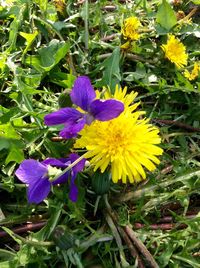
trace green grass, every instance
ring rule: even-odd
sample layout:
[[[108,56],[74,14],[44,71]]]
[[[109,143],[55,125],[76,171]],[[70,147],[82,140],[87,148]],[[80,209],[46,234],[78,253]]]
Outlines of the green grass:
[[[195,62],[199,61],[199,11],[193,14],[199,1],[187,1],[171,6],[164,1],[120,1],[71,1],[23,0],[9,1],[0,1],[0,166],[0,267],[87,267],[158,267],[181,268],[200,267],[200,195],[200,118],[200,78],[190,81],[183,76],[184,69],[177,69],[174,64],[166,59],[160,46],[166,42],[168,33],[172,33],[185,44],[188,55],[188,63],[185,68],[191,71]],[[68,199],[68,185],[53,188],[48,198],[38,205],[27,204],[26,186],[19,181],[14,174],[20,163],[29,158],[40,160],[50,157],[58,158],[67,156],[71,152],[74,140],[57,140],[59,127],[48,127],[44,125],[43,119],[45,115],[61,107],[70,106],[69,93],[78,74],[89,76],[95,89],[109,86],[113,93],[117,84],[128,87],[128,92],[135,91],[139,92],[136,100],[141,100],[140,108],[146,111],[146,115],[160,130],[164,152],[160,158],[161,162],[155,172],[147,174],[147,180],[137,184],[112,184],[108,192],[99,197],[92,188],[92,170],[86,169],[76,178],[80,196],[75,204]],[[131,16],[137,16],[142,23],[141,38],[134,42],[128,51],[119,48],[125,41],[121,35],[121,28],[124,19]],[[177,21],[175,14],[179,10],[192,15],[192,23]]]

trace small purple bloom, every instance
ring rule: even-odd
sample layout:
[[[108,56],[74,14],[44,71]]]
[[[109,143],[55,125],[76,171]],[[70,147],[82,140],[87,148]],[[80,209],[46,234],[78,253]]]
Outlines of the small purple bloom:
[[[105,100],[95,99],[96,95],[95,91],[91,84],[90,79],[86,76],[79,76],[75,81],[74,86],[72,89],[70,96],[73,103],[81,108],[86,113],[83,113],[73,108],[62,108],[55,112],[50,113],[44,117],[44,121],[46,125],[50,126],[62,124],[64,125],[64,128],[60,131],[59,135],[64,138],[69,138],[76,137],[77,133],[83,128],[85,124],[91,124],[95,120],[103,121],[107,121],[117,117],[123,112],[124,108],[124,104],[120,101],[113,99]]]
[[[44,200],[48,195],[50,191],[52,185],[64,183],[68,180],[71,175],[69,198],[70,197],[71,201],[76,202],[78,194],[78,190],[75,184],[75,180],[78,172],[82,171],[85,165],[85,159],[83,159],[78,163],[69,171],[62,175],[56,180],[52,182],[49,179],[49,166],[60,168],[64,169],[80,157],[75,153],[70,154],[68,158],[64,158],[58,159],[50,158],[43,161],[41,163],[33,159],[25,160],[21,163],[19,167],[16,171],[15,174],[21,182],[28,184],[28,199],[29,203],[35,203],[37,204]]]

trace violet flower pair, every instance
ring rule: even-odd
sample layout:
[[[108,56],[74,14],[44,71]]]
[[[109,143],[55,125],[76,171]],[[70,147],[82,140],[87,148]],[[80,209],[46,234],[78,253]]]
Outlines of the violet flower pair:
[[[84,76],[81,76],[76,79],[70,95],[72,102],[83,110],[83,113],[74,108],[62,108],[45,116],[44,121],[46,125],[50,126],[63,124],[64,128],[59,133],[62,138],[70,138],[75,137],[85,124],[91,124],[93,120],[107,121],[117,117],[124,111],[124,104],[121,102],[114,99],[104,100],[96,99],[96,94],[88,77]],[[70,184],[70,190],[69,197],[74,202],[77,200],[78,190],[75,184],[76,175],[84,168],[85,163],[85,159],[83,159],[76,164],[72,169],[64,174],[54,181],[50,180],[52,168],[53,167],[64,169],[77,159],[80,157],[76,154],[72,154],[67,158],[60,159],[50,158],[43,161],[41,163],[33,159],[25,160],[21,163],[15,174],[21,182],[28,184],[28,199],[29,203],[35,203],[37,204],[44,200],[48,195],[51,189],[51,185],[54,185],[64,183],[71,177]]]
[[[74,85],[70,94],[71,99],[73,103],[84,111],[82,112],[74,108],[62,108],[55,112],[50,113],[44,117],[44,121],[46,125],[50,126],[62,124],[64,125],[64,128],[60,131],[59,135],[64,138],[71,138],[76,137],[77,133],[82,130],[85,124],[91,124],[95,120],[103,121],[107,121],[117,117],[123,112],[124,108],[124,104],[121,102],[114,99],[110,99],[106,100],[95,99],[96,95],[94,90],[88,77],[86,76],[79,76],[75,81]]]
[[[75,180],[78,173],[83,170],[85,163],[85,159],[83,159],[75,165],[72,169],[61,176],[57,180],[50,182],[50,171],[53,166],[59,168],[64,169],[80,157],[76,154],[70,154],[68,158],[63,158],[59,159],[51,158],[45,160],[41,162],[39,162],[33,159],[24,160],[16,171],[15,174],[19,180],[28,185],[28,202],[37,204],[44,200],[48,195],[51,189],[51,185],[55,185],[65,183],[70,179],[70,188],[69,197],[71,201],[76,202],[78,194],[78,190],[75,184]]]

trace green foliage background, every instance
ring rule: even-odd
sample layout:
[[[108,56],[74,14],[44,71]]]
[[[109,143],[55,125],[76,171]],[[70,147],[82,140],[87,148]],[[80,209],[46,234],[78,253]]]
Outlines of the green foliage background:
[[[189,56],[187,69],[191,70],[199,55],[199,10],[192,17],[192,23],[177,20],[176,11],[181,10],[188,14],[199,6],[199,1],[174,1],[174,5],[165,0],[161,1],[103,1],[55,1],[8,0],[0,2],[0,163],[0,220],[1,232],[5,231],[9,236],[2,235],[0,242],[0,267],[96,267],[138,267],[137,260],[131,255],[127,245],[121,236],[121,247],[118,238],[118,233],[114,222],[109,223],[103,196],[100,201],[91,186],[91,179],[87,172],[80,174],[78,179],[79,191],[78,203],[71,203],[67,197],[67,188],[53,188],[53,194],[44,202],[37,206],[27,204],[26,195],[26,186],[19,183],[13,173],[24,158],[43,159],[50,156],[57,158],[67,156],[70,151],[73,141],[56,141],[58,127],[47,128],[43,122],[43,116],[61,107],[70,105],[69,92],[77,75],[88,75],[96,89],[108,85],[114,93],[115,84],[127,85],[129,91],[137,91],[141,106],[145,110],[153,123],[160,127],[164,152],[157,171],[148,175],[148,180],[138,185],[112,185],[107,197],[111,206],[118,218],[118,230],[128,224],[132,225],[139,238],[147,247],[160,267],[200,267],[200,216],[199,212],[200,200],[199,192],[200,188],[200,80],[188,81],[183,74],[183,70],[179,70],[165,58],[160,46],[166,42],[168,33],[174,33],[186,45]],[[120,33],[123,20],[130,16],[137,16],[142,23],[143,31],[140,40],[133,43],[130,52],[119,49],[123,41]],[[14,228],[24,225],[28,222],[38,223],[45,222],[45,226],[38,231],[27,232],[17,235],[13,233]],[[166,217],[171,217],[167,230],[161,225]],[[143,258],[144,264],[148,267],[148,261]],[[138,223],[143,227],[137,229]]]

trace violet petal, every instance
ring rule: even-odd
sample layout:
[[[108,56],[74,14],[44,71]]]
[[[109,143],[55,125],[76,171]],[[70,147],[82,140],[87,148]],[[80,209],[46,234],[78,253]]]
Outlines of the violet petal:
[[[62,157],[62,159],[48,158],[46,159],[45,160],[40,163],[42,163],[46,165],[49,165],[62,168],[66,167],[66,162],[70,161],[69,160],[68,158],[63,159]]]
[[[66,183],[69,177],[70,173],[70,171],[67,172],[61,176],[56,180],[51,183],[54,185]]]
[[[18,179],[24,183],[28,184],[33,183],[39,179],[45,176],[45,175],[48,171],[47,167],[39,162],[33,159],[27,159],[29,160],[24,160],[20,165],[18,169],[16,170],[15,174],[18,178]]]
[[[77,174],[73,174],[71,178],[70,184],[70,188],[69,197],[72,202],[76,202],[78,197],[78,189],[75,183],[76,175]]]
[[[84,126],[86,122],[85,119],[83,119],[78,122],[66,125],[63,130],[61,130],[59,134],[61,137],[69,139],[70,138],[76,137],[78,132],[83,129]]]
[[[79,76],[75,81],[75,82],[70,95],[71,97],[72,102],[83,109],[83,110],[88,111],[90,104],[95,98],[96,96],[96,94],[91,84],[90,79],[86,76]]]
[[[85,165],[86,159],[83,159],[79,162],[72,168],[73,172],[75,175],[75,177],[77,173],[83,170]],[[72,163],[77,160],[80,156],[77,154],[73,153],[69,155],[69,158],[71,162]]]
[[[57,125],[62,124],[70,123],[75,122],[81,118],[82,118],[83,114],[77,110],[73,108],[61,108],[63,109],[59,109],[59,110],[46,115],[44,118],[44,123],[49,126]]]
[[[51,185],[48,179],[47,178],[45,179],[43,178],[38,180],[33,183],[29,184],[28,191],[28,201],[29,203],[33,203],[37,204],[43,201],[48,195],[50,191],[51,187]]]
[[[100,121],[107,121],[115,118],[119,116],[124,110],[124,105],[121,101],[113,100],[115,99],[111,99],[107,100],[95,100],[91,103],[90,108],[90,112],[94,117],[96,119]]]

